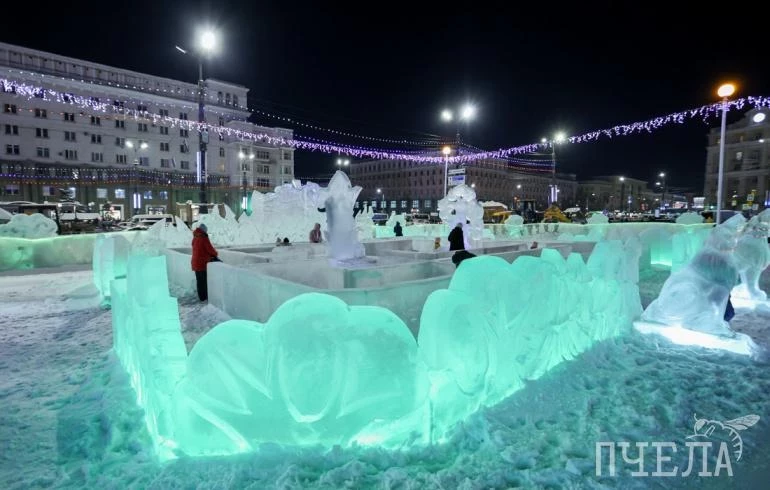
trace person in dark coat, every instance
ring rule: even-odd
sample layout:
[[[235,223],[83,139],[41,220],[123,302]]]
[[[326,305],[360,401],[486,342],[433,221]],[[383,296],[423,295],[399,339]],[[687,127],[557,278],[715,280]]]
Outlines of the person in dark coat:
[[[193,232],[191,265],[196,277],[197,290],[200,301],[205,301],[208,299],[207,283],[207,264],[212,261],[219,261],[218,254],[211,243],[207,234],[207,228],[205,224],[201,223]]]
[[[454,229],[448,234],[448,239],[450,246],[449,250],[452,251],[465,249],[463,229],[462,228],[462,223],[457,223]]]
[[[396,237],[401,237],[403,236],[403,232],[402,227],[400,224],[401,223],[397,221],[394,227],[394,232]]]

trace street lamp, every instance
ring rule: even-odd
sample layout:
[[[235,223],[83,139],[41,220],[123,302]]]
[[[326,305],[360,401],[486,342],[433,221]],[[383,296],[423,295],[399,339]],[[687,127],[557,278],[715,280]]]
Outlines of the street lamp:
[[[447,194],[448,176],[448,160],[451,153],[451,146],[444,146],[442,149],[442,153],[444,156],[444,164],[445,162],[444,169],[445,170],[444,177],[444,196],[448,195]]]
[[[248,206],[248,184],[247,173],[251,173],[253,169],[250,162],[247,166],[244,162],[245,158],[251,161],[256,157],[253,153],[245,154],[242,150],[238,154],[239,159],[241,164],[241,168],[240,168],[242,176],[241,184],[242,188],[242,200],[241,204],[242,210],[246,210]]]
[[[555,148],[556,144],[560,144],[566,141],[566,136],[564,132],[560,131],[554,135],[554,137],[550,142],[552,153],[551,151],[552,161],[552,179],[550,187],[549,205],[556,203],[558,199],[558,187],[556,183],[556,171]],[[540,142],[544,145],[550,143],[547,138],[543,137]]]
[[[725,83],[718,88],[717,92],[718,96],[722,98],[722,108],[721,131],[719,157],[718,183],[717,188],[717,210],[716,223],[720,224],[721,212],[723,206],[722,199],[723,180],[724,168],[724,154],[726,131],[726,116],[729,105],[728,98],[735,93],[735,86],[730,83]]]
[[[661,201],[661,208],[665,208],[665,195],[667,190],[667,186],[666,175],[664,172],[660,172],[658,176],[661,180],[658,182],[656,182],[656,186],[662,187],[662,193],[660,203]]]
[[[204,57],[213,54],[216,50],[218,42],[216,33],[211,30],[207,29],[199,34],[197,54],[198,54],[198,123],[205,123],[205,103],[204,94],[203,61]],[[199,200],[201,204],[199,211],[200,214],[208,214],[208,208],[204,204],[208,202],[207,193],[207,180],[206,153],[208,141],[208,132],[201,127],[199,129],[199,146],[197,172],[197,179],[200,185]],[[184,54],[188,54],[188,51],[179,46],[175,46],[177,50]]]
[[[381,204],[382,202],[386,202],[385,200],[385,195],[381,188],[377,188],[376,191],[378,195],[379,193],[382,197],[381,198]],[[387,203],[386,203],[385,208],[387,208]]]
[[[625,212],[624,197],[625,199],[625,177],[622,176],[618,178],[621,183],[620,205],[620,208],[621,212]]]
[[[140,163],[138,155],[138,150],[144,150],[148,148],[148,144],[143,141],[138,142],[138,144],[134,144],[131,140],[125,142],[126,147],[133,149],[135,153],[135,157],[133,163],[133,172],[134,188],[132,197],[133,215],[139,214],[141,207],[141,197],[138,191],[138,167]]]
[[[441,111],[441,120],[444,122],[450,122],[456,119],[456,140],[455,142],[458,148],[458,153],[459,155],[460,135],[460,125],[462,121],[467,123],[475,118],[477,110],[475,106],[467,102],[464,106],[459,109],[457,119],[452,110],[446,108]]]
[[[348,159],[337,158],[336,163],[337,166],[340,167],[345,167],[349,166],[350,162],[350,160]]]

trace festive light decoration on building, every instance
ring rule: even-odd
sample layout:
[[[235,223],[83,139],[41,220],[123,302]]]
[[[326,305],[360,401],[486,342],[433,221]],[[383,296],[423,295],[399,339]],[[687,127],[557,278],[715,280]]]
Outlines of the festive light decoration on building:
[[[443,163],[447,161],[452,164],[471,164],[479,160],[492,159],[503,159],[518,155],[533,153],[545,147],[547,143],[535,143],[490,151],[456,155],[451,157],[414,155],[398,150],[385,150],[355,147],[338,143],[319,143],[263,133],[257,133],[183,119],[130,109],[109,104],[94,98],[88,98],[0,78],[0,86],[4,92],[11,92],[28,99],[38,98],[51,102],[75,105],[80,107],[105,113],[116,112],[125,116],[189,130],[212,133],[245,141],[268,144],[272,146],[289,148],[333,154],[343,154],[358,158],[369,158],[385,160],[410,161],[429,164]],[[705,121],[722,109],[723,101],[692,109],[661,116],[644,121],[625,124],[568,137],[566,141],[573,144],[595,141],[602,137],[625,136],[645,132],[651,132],[669,124],[682,124],[688,120],[698,117]],[[770,107],[770,97],[762,96],[750,96],[726,102],[730,109],[740,110],[747,106],[756,108]]]

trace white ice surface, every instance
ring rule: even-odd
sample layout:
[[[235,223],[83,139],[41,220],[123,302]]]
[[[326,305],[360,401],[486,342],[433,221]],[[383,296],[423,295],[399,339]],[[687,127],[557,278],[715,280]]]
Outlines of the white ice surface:
[[[675,346],[653,336],[634,335],[597,346],[527,386],[512,397],[465,420],[447,445],[409,451],[301,449],[266,445],[256,454],[241,458],[180,460],[162,466],[154,462],[143,420],[124,372],[109,351],[112,341],[109,311],[99,310],[89,270],[66,272],[0,275],[0,488],[139,488],[146,489],[185,488],[470,488],[766,488],[770,469],[770,370],[742,356]],[[760,423],[742,432],[745,452],[740,462],[733,464],[734,477],[645,479],[629,477],[628,467],[616,478],[594,476],[594,441],[675,441],[683,448],[695,414],[724,420],[752,413],[760,415]],[[207,328],[223,318],[216,308],[193,301],[179,305],[188,349]],[[735,329],[754,336],[757,343],[768,345],[770,316],[738,313],[732,324]],[[642,298],[646,304],[666,277],[643,276]],[[671,463],[687,467],[687,453],[680,450]],[[761,284],[767,289],[770,277],[766,271]]]

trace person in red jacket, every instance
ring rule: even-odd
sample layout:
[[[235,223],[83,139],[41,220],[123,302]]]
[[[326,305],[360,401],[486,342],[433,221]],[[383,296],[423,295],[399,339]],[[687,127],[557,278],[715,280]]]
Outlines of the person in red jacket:
[[[191,266],[196,276],[197,290],[200,301],[205,301],[208,299],[207,283],[207,264],[212,261],[218,261],[218,254],[212,245],[207,234],[207,228],[205,224],[201,223],[193,232]]]

